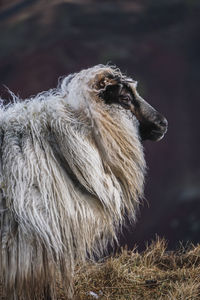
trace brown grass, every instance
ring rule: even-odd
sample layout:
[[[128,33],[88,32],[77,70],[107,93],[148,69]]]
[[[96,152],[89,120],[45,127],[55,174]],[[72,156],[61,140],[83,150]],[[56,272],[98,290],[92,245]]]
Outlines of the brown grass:
[[[107,258],[104,262],[100,263],[88,262],[86,265],[78,267],[75,278],[75,292],[79,300],[92,300],[97,299],[108,300],[135,300],[140,299],[147,300],[160,299],[179,300],[177,299],[185,300],[200,299],[200,245],[190,245],[187,250],[182,247],[176,252],[166,251],[166,241],[157,238],[157,240],[147,247],[143,253],[139,253],[136,249],[132,251],[122,250],[122,254]],[[94,296],[90,295],[93,291]]]
[[[196,300],[200,299],[200,244],[196,246],[191,244],[187,249],[181,247],[176,251],[166,251],[167,245],[165,241],[158,238],[148,246],[144,252],[138,253],[136,247],[132,252],[122,248],[121,254],[106,258],[103,262],[97,263],[90,261],[83,265],[78,266],[76,270],[74,286],[75,286],[75,300],[93,300],[97,299],[102,300],[152,300],[156,299],[171,300]],[[63,293],[62,285],[58,281],[57,290],[59,296],[58,300],[67,300]],[[8,300],[1,290],[2,286],[0,284],[0,299]]]

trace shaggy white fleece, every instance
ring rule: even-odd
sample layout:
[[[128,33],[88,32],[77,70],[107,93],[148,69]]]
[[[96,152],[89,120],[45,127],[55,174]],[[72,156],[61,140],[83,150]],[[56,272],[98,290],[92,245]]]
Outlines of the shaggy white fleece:
[[[41,299],[47,294],[56,299],[55,277],[62,281],[69,298],[72,297],[72,277],[75,263],[84,259],[88,254],[97,253],[104,249],[108,241],[116,238],[116,230],[123,222],[125,216],[135,219],[136,209],[143,192],[145,165],[143,151],[138,132],[138,121],[130,112],[114,104],[106,105],[98,95],[101,88],[97,83],[109,74],[117,75],[123,77],[119,70],[108,66],[99,65],[63,79],[58,88],[38,95],[22,102],[18,98],[14,104],[5,107],[1,106],[0,115],[0,274],[8,299]],[[135,83],[131,82],[130,87],[135,90]]]

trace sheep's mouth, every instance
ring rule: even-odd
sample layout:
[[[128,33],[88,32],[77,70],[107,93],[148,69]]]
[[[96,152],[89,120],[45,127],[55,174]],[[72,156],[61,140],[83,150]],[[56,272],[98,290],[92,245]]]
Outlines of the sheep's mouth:
[[[164,136],[167,131],[167,128],[159,129],[151,129],[151,126],[150,128],[145,126],[144,124],[140,123],[139,124],[139,131],[141,138],[143,141],[145,140],[160,141]]]

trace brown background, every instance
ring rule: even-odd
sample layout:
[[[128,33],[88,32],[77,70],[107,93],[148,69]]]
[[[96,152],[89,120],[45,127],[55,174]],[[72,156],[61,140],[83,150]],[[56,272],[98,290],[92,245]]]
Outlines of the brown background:
[[[100,63],[112,62],[121,68],[121,70],[139,81],[139,91],[143,97],[167,117],[169,124],[169,130],[167,136],[160,143],[145,142],[146,157],[149,168],[145,190],[146,200],[141,208],[136,227],[130,226],[121,237],[121,244],[128,244],[131,248],[136,241],[141,249],[146,241],[158,234],[167,238],[170,248],[176,247],[179,240],[186,241],[200,242],[200,133],[199,118],[200,104],[199,90],[200,72],[200,2],[193,0],[178,1],[174,0],[102,1],[57,1],[29,0],[23,1],[15,0],[9,1],[0,1],[0,96],[10,102],[10,98],[5,86],[23,98],[56,86],[58,77]]]

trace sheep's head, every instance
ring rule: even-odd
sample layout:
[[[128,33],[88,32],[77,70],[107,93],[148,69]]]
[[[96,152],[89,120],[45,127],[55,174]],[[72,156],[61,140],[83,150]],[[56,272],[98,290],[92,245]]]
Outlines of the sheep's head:
[[[114,104],[124,108],[123,109],[131,111],[132,113],[137,119],[139,123],[139,130],[142,141],[147,139],[157,141],[162,139],[167,130],[167,119],[159,113],[141,97],[136,90],[137,82],[130,78],[123,75],[120,70],[113,67],[101,65],[96,66],[82,71],[69,77],[63,84],[67,86],[68,101],[71,106],[76,109],[80,108],[83,109],[86,105],[90,106],[92,100],[103,102],[105,105],[112,106]],[[80,86],[85,88],[80,91]]]
[[[136,89],[138,83],[130,78],[123,76],[115,75],[108,73],[98,79],[96,85],[97,89],[99,89],[99,96],[105,103],[109,105],[113,104],[117,104],[123,107],[124,109],[129,110],[133,113],[139,122],[139,127],[140,135],[142,140],[148,140],[158,141],[162,139],[167,130],[167,122],[166,118],[159,113],[142,98],[138,93]]]

